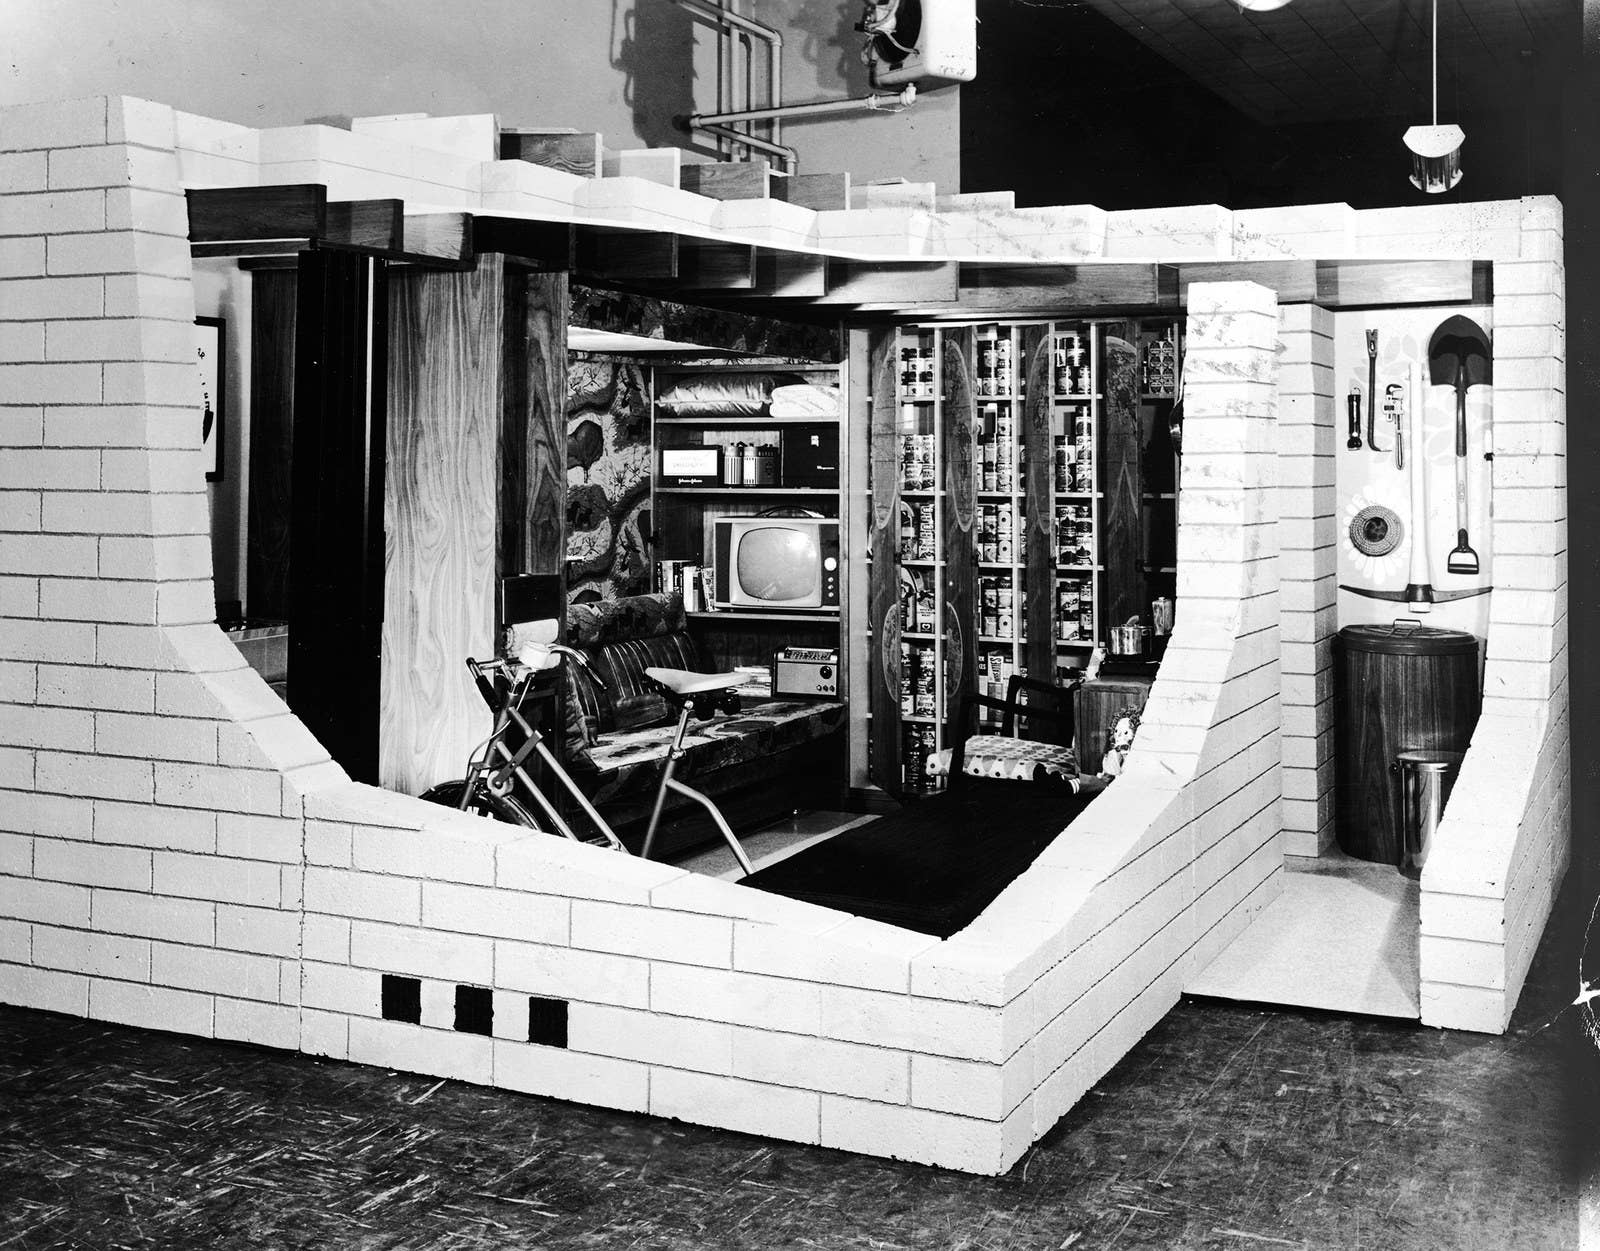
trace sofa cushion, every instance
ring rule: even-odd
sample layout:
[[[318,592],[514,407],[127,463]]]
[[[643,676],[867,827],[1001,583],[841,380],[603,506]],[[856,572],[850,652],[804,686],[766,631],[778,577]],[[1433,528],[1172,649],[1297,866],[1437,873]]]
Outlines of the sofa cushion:
[[[670,721],[674,712],[642,672],[649,666],[705,671],[705,662],[687,633],[681,594],[657,593],[569,606],[566,622],[567,644],[586,653],[594,670],[592,674],[575,664],[565,664],[564,699],[566,741],[575,752],[594,747],[601,736]]]

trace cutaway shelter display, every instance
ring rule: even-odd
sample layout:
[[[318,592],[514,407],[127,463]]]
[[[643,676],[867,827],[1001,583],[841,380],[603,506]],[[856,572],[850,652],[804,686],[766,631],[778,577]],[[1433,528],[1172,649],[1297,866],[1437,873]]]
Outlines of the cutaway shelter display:
[[[1082,205],[1043,209],[903,187],[792,186],[789,200],[688,192],[656,162],[586,177],[498,155],[495,119],[420,119],[256,130],[118,96],[5,109],[0,134],[13,177],[0,217],[7,410],[0,461],[26,466],[1,515],[0,922],[0,999],[29,1007],[260,1044],[977,1172],[1003,1173],[1098,1080],[1281,890],[1285,847],[1314,847],[1333,821],[1330,691],[1339,527],[1329,462],[1346,431],[1335,385],[1335,316],[1372,307],[1493,305],[1495,442],[1492,520],[1469,520],[1469,545],[1495,559],[1480,714],[1420,879],[1420,1015],[1426,1025],[1503,1031],[1567,860],[1568,730],[1560,207],[1550,199],[1365,212],[1334,204],[1237,213],[1215,206],[1116,213]],[[943,336],[981,325],[1159,320],[1179,324],[1185,374],[1173,635],[1122,773],[972,923],[943,939],[454,812],[351,779],[218,629],[207,508],[228,498],[204,477],[193,318],[247,315],[207,265],[344,248],[395,268],[428,266],[457,296],[498,262],[739,310],[874,333],[940,323]],[[516,358],[529,375],[564,376],[564,307],[513,315],[521,355],[477,354],[467,325],[447,363],[468,383]],[[844,585],[850,691],[865,691],[866,565],[856,558]],[[419,561],[492,615],[492,561]],[[857,385],[866,364],[852,334],[845,430],[872,429],[870,409],[894,391]],[[249,208],[215,230],[224,192]],[[478,550],[491,550],[499,519],[484,511]],[[438,645],[443,667],[469,650],[456,638]],[[561,553],[546,531],[526,551]]]

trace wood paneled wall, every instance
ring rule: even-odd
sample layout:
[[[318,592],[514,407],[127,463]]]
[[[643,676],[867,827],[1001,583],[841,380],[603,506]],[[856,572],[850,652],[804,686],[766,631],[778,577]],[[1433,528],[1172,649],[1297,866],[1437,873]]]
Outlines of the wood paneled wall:
[[[252,276],[251,385],[248,467],[249,483],[245,607],[251,618],[284,620],[288,617],[289,529],[291,506],[291,453],[293,437],[296,274],[293,269],[256,271]]]
[[[903,793],[900,732],[901,694],[900,516],[901,440],[897,418],[895,342],[893,329],[877,328],[869,332],[867,349],[871,406],[869,423],[870,463],[869,551],[872,555],[868,596],[868,627],[873,633],[868,670],[868,697],[870,713],[870,780],[893,796]]]
[[[468,753],[488,733],[492,720],[463,663],[468,656],[486,660],[495,654],[494,590],[497,568],[497,503],[503,411],[502,358],[506,316],[504,260],[489,254],[473,272],[408,272],[392,278],[387,487],[384,514],[387,556],[380,742],[380,781],[384,787],[416,794],[443,780],[461,776]]]
[[[504,270],[505,312],[503,326],[504,386],[499,487],[501,527],[499,566],[501,576],[562,573],[565,563],[567,340],[569,289],[567,274],[535,272],[512,264]]]
[[[1104,428],[1101,435],[1104,534],[1102,550],[1105,567],[1105,607],[1101,622],[1102,637],[1107,626],[1124,624],[1134,618],[1147,619],[1149,605],[1143,561],[1143,479],[1141,464],[1143,437],[1139,407],[1138,326],[1120,322],[1106,326],[1102,372]]]

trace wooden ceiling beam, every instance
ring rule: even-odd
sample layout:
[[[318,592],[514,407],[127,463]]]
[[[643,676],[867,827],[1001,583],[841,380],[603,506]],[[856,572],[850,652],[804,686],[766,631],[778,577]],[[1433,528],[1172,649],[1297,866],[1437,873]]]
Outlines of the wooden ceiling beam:
[[[675,234],[607,227],[581,226],[576,229],[574,269],[599,279],[646,281],[672,280],[678,276],[678,238]]]
[[[403,201],[399,199],[368,200],[327,202],[326,237],[328,241],[374,251],[399,253],[404,250]]]
[[[326,238],[328,229],[328,208],[326,187],[321,184],[289,184],[285,185],[186,190],[190,244],[209,244]]]

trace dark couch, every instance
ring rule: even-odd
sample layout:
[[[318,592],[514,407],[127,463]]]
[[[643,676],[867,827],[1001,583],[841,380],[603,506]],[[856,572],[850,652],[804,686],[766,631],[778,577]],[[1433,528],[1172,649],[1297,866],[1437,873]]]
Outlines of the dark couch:
[[[585,654],[604,684],[596,683],[578,664],[563,665],[563,751],[568,771],[632,850],[640,847],[678,715],[642,673],[647,666],[708,672],[713,670],[689,633],[680,595],[675,593],[636,596],[569,607],[564,641]],[[676,777],[715,799],[737,833],[799,808],[836,804],[842,798],[845,706],[828,700],[745,700],[739,713],[691,721]],[[717,834],[698,806],[672,796],[654,855],[667,855]]]

